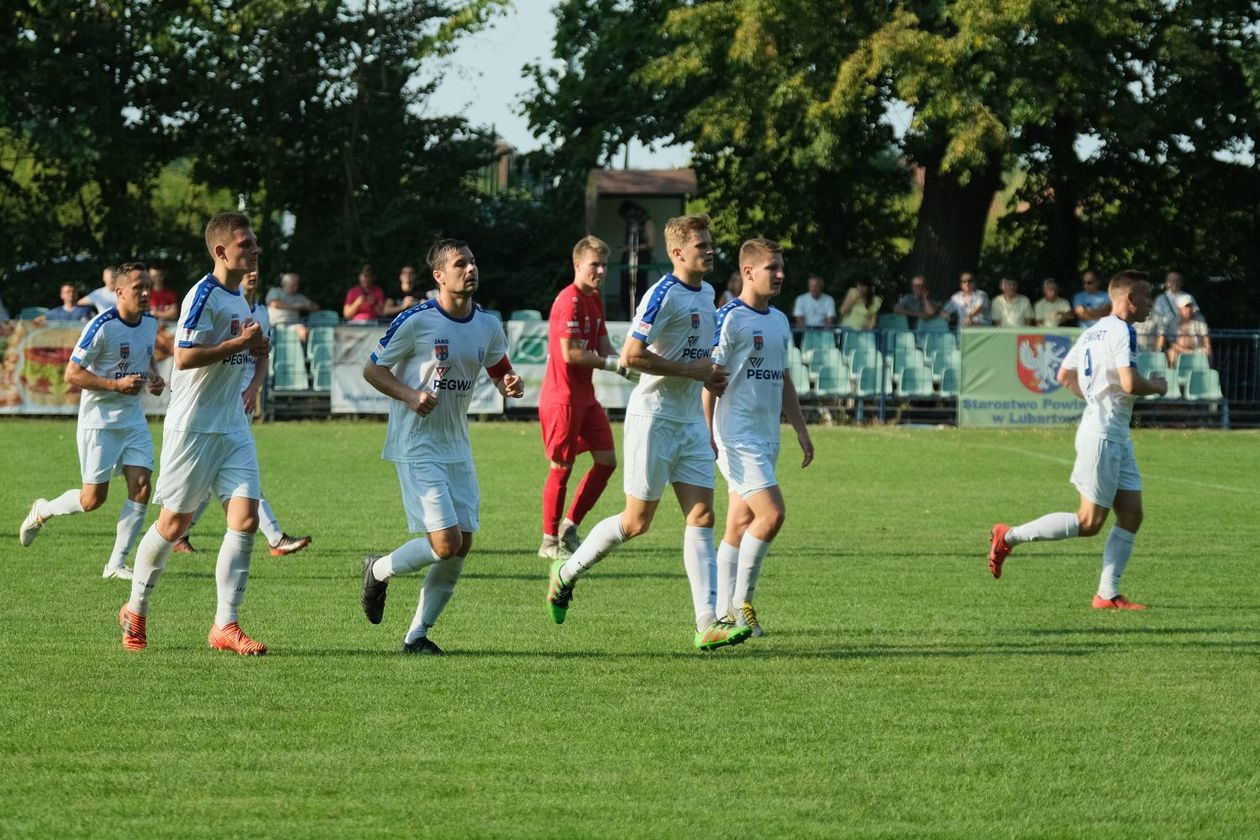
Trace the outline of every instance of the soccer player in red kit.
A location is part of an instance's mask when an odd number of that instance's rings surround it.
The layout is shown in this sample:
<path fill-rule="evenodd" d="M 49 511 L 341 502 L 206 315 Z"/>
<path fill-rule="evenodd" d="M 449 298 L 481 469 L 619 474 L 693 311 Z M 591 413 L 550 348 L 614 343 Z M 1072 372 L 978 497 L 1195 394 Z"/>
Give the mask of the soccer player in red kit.
<path fill-rule="evenodd" d="M 592 379 L 594 369 L 612 370 L 630 379 L 634 374 L 621 366 L 608 336 L 600 290 L 607 270 L 609 246 L 597 237 L 587 235 L 573 249 L 574 282 L 561 290 L 554 301 L 549 316 L 548 362 L 538 404 L 544 448 L 551 465 L 543 490 L 543 541 L 537 555 L 549 559 L 564 559 L 582 543 L 576 528 L 601 495 L 617 465 L 614 444 L 607 415 L 595 396 Z M 577 455 L 589 450 L 594 462 L 582 480 L 566 517 L 561 521 L 569 479 Z"/>

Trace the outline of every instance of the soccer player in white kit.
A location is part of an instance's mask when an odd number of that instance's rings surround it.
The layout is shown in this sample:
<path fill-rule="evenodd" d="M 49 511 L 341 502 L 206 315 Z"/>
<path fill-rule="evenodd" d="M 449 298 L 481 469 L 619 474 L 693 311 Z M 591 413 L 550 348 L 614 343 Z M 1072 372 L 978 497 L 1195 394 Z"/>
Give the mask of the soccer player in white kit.
<path fill-rule="evenodd" d="M 444 651 L 427 637 L 452 595 L 479 524 L 479 491 L 468 434 L 467 413 L 481 368 L 486 368 L 499 393 L 516 399 L 524 395 L 523 384 L 507 357 L 507 340 L 500 320 L 472 303 L 479 281 L 476 259 L 466 243 L 455 239 L 440 239 L 429 249 L 428 264 L 438 288 L 437 297 L 415 305 L 397 315 L 362 370 L 365 381 L 392 399 L 383 458 L 396 464 L 409 531 L 426 535 L 409 541 L 385 556 L 364 558 L 361 606 L 372 625 L 381 623 L 390 578 L 428 568 L 414 618 L 405 636 L 402 653 L 440 656 Z"/>
<path fill-rule="evenodd" d="M 674 270 L 652 286 L 639 305 L 621 354 L 621 365 L 643 372 L 626 409 L 624 450 L 626 507 L 621 514 L 600 521 L 570 558 L 551 563 L 547 601 L 554 622 L 564 623 L 576 580 L 620 544 L 647 531 L 667 485 L 672 485 L 686 519 L 682 556 L 692 594 L 696 631 L 692 642 L 697 649 L 708 650 L 745 641 L 751 630 L 722 620 L 712 599 L 714 458 L 699 392 L 705 387 L 720 395 L 727 384 L 727 372 L 711 360 L 715 330 L 714 291 L 702 278 L 712 270 L 714 251 L 708 216 L 682 216 L 668 220 L 663 234 Z"/>
<path fill-rule="evenodd" d="M 65 382 L 82 389 L 79 406 L 77 440 L 83 487 L 69 490 L 50 501 L 42 498 L 34 502 L 18 533 L 22 546 L 29 546 L 49 518 L 92 511 L 106 503 L 111 476 L 120 472 L 126 479 L 128 496 L 118 517 L 114 547 L 102 577 L 130 580 L 133 572 L 124 564 L 141 531 L 150 494 L 150 480 L 154 464 L 152 440 L 139 396 L 146 383 L 151 394 L 160 394 L 166 385 L 153 364 L 152 355 L 159 322 L 148 313 L 151 282 L 147 267 L 141 263 L 124 263 L 115 274 L 116 305 L 91 320 L 82 331 L 66 369 Z"/>
<path fill-rule="evenodd" d="M 768 303 L 781 289 L 784 279 L 784 263 L 781 246 L 772 240 L 757 238 L 743 243 L 739 256 L 742 285 L 740 296 L 718 310 L 713 362 L 729 370 L 729 384 L 720 397 L 704 391 L 705 413 L 717 452 L 717 463 L 728 485 L 729 501 L 725 534 L 717 552 L 716 613 L 737 624 L 750 627 L 753 636 L 763 635 L 752 600 L 763 561 L 786 516 L 785 502 L 775 472 L 780 445 L 780 414 L 785 416 L 796 432 L 803 454 L 802 468 L 813 462 L 814 448 L 788 371 L 792 332 L 787 317 Z"/>
<path fill-rule="evenodd" d="M 1147 608 L 1120 595 L 1118 587 L 1143 518 L 1141 483 L 1129 430 L 1133 402 L 1140 396 L 1167 394 L 1167 383 L 1161 376 L 1143 377 L 1137 370 L 1137 339 L 1132 324 L 1147 319 L 1151 309 L 1151 287 L 1147 273 L 1128 269 L 1114 276 L 1108 286 L 1112 313 L 1084 331 L 1060 366 L 1058 381 L 1087 403 L 1075 439 L 1076 459 L 1070 479 L 1080 493 L 1080 509 L 1075 513 L 1053 513 L 1016 527 L 1000 523 L 993 527 L 988 562 L 994 578 L 1001 577 L 1003 565 L 1014 546 L 1024 542 L 1094 536 L 1101 530 L 1111 509 L 1116 511 L 1116 521 L 1104 545 L 1101 579 L 1091 606 L 1097 609 L 1143 610 Z"/>
<path fill-rule="evenodd" d="M 264 655 L 267 646 L 248 637 L 237 622 L 246 587 L 261 495 L 256 452 L 240 397 L 247 356 L 265 360 L 270 346 L 239 288 L 246 273 L 256 270 L 260 247 L 246 215 L 233 212 L 216 214 L 206 226 L 205 239 L 215 268 L 191 288 L 182 302 L 178 326 L 171 400 L 166 416 L 156 495 L 162 510 L 137 550 L 131 598 L 119 611 L 123 648 L 138 651 L 146 648 L 149 601 L 175 541 L 185 532 L 199 502 L 212 491 L 225 507 L 227 529 L 216 563 L 217 608 L 208 639 L 210 647 L 246 655 Z"/>

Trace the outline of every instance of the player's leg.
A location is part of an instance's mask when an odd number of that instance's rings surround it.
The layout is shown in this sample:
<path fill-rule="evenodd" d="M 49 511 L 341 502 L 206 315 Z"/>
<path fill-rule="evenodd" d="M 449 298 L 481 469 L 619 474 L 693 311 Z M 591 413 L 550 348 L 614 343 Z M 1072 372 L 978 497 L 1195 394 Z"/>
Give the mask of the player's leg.
<path fill-rule="evenodd" d="M 732 490 L 728 495 L 728 507 L 724 535 L 716 550 L 716 594 L 715 613 L 720 616 L 729 615 L 739 565 L 740 545 L 746 529 L 754 517 L 753 512 L 736 491 Z"/>
<path fill-rule="evenodd" d="M 1143 508 L 1141 490 L 1141 480 L 1133 454 L 1131 442 L 1115 444 L 1122 449 L 1119 466 L 1118 487 L 1112 504 L 1117 518 L 1104 544 L 1103 565 L 1098 592 L 1092 604 L 1097 608 L 1146 609 L 1143 605 L 1130 601 L 1120 594 L 1118 587 L 1133 547 L 1136 535 L 1143 521 Z"/>
<path fill-rule="evenodd" d="M 216 562 L 216 578 L 217 600 L 215 619 L 208 636 L 208 644 L 213 648 L 245 655 L 261 655 L 267 652 L 266 646 L 246 635 L 239 625 L 239 611 L 245 597 L 249 576 L 253 546 L 259 525 L 258 500 L 262 497 L 256 451 L 252 437 L 247 433 L 241 435 L 217 435 L 213 443 L 218 452 L 218 469 L 214 479 L 214 491 L 217 498 L 225 500 L 226 530 Z"/>
<path fill-rule="evenodd" d="M 560 524 L 560 541 L 571 551 L 575 551 L 581 540 L 577 528 L 602 495 L 617 466 L 615 447 L 608 418 L 602 406 L 595 405 L 586 408 L 578 440 L 577 451 L 591 451 L 593 460 L 592 465 L 582 479 L 566 518 Z"/>
<path fill-rule="evenodd" d="M 268 500 L 265 497 L 259 500 L 259 529 L 267 540 L 271 556 L 280 556 L 295 553 L 307 547 L 311 541 L 311 536 L 292 536 L 283 531 L 273 510 Z"/>
<path fill-rule="evenodd" d="M 759 624 L 751 605 L 762 565 L 771 543 L 783 525 L 786 516 L 785 503 L 780 489 L 776 484 L 767 488 L 753 492 L 745 498 L 745 502 L 753 512 L 754 518 L 741 538 L 738 570 L 732 600 L 732 609 L 740 612 L 745 623 L 754 628 L 754 633 L 758 635 Z"/>
<path fill-rule="evenodd" d="M 103 572 L 103 577 L 131 580 L 133 571 L 125 563 L 142 532 L 151 490 L 151 468 L 135 465 L 123 466 L 123 473 L 127 486 L 127 497 L 124 501 L 116 523 L 116 539 L 108 562 Z"/>
<path fill-rule="evenodd" d="M 122 451 L 122 437 L 108 430 L 79 428 L 76 433 L 77 446 L 81 469 L 82 487 L 67 490 L 52 499 L 40 498 L 34 501 L 19 529 L 20 544 L 30 546 L 48 519 L 55 517 L 79 514 L 99 507 L 107 500 L 109 483 Z"/>
<path fill-rule="evenodd" d="M 458 521 L 454 529 L 446 529 L 441 540 L 433 540 L 434 554 L 441 558 L 428 569 L 415 614 L 401 649 L 408 654 L 441 654 L 443 650 L 427 637 L 451 598 L 473 542 L 473 533 L 478 530 L 479 489 L 472 464 L 446 464 L 450 499 Z"/>
<path fill-rule="evenodd" d="M 173 548 L 173 553 L 196 553 L 196 549 L 190 541 L 190 531 L 194 529 L 212 500 L 212 492 L 207 492 L 205 496 L 198 502 L 192 513 L 185 531 L 176 541 Z"/>
<path fill-rule="evenodd" d="M 540 421 L 545 452 L 549 461 L 549 470 L 542 489 L 542 541 L 537 555 L 547 560 L 566 559 L 571 551 L 561 548 L 559 537 L 559 526 L 575 456 L 578 431 L 574 407 L 564 404 L 550 404 L 540 406 Z"/>

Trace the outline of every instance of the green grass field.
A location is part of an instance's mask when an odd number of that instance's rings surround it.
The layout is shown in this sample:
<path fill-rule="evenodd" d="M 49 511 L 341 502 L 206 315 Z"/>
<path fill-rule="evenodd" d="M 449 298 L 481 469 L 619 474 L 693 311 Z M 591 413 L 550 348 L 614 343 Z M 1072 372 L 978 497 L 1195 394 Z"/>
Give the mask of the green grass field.
<path fill-rule="evenodd" d="M 360 835 L 518 837 L 1034 836 L 1041 837 L 1255 836 L 1260 824 L 1260 591 L 1254 544 L 1260 435 L 1141 430 L 1135 436 L 1148 513 L 1122 590 L 1151 611 L 1121 614 L 1091 611 L 1103 538 L 1019 547 L 1000 582 L 990 578 L 984 560 L 989 525 L 1076 507 L 1068 478 L 1072 433 L 814 429 L 819 462 L 802 472 L 791 439 L 779 464 L 790 513 L 757 589 L 766 638 L 704 656 L 691 650 L 690 601 L 680 558 L 681 515 L 665 504 L 652 532 L 613 555 L 580 584 L 566 625 L 552 625 L 544 604 L 546 562 L 537 558 L 539 487 L 546 471 L 534 423 L 474 425 L 483 525 L 452 604 L 432 635 L 451 654 L 443 659 L 402 657 L 396 650 L 413 611 L 420 578 L 395 581 L 382 626 L 369 626 L 358 607 L 360 559 L 408 539 L 392 466 L 378 460 L 383 423 L 280 424 L 256 428 L 266 490 L 287 531 L 316 535 L 306 553 L 273 560 L 259 541 L 242 624 L 273 650 L 260 660 L 215 654 L 204 644 L 215 602 L 213 568 L 223 517 L 211 512 L 199 528 L 200 555 L 174 555 L 152 603 L 149 651 L 124 654 L 115 617 L 129 585 L 100 579 L 124 491 L 119 479 L 102 511 L 53 521 L 28 550 L 15 537 L 30 502 L 78 483 L 73 422 L 0 422 L 0 513 L 8 533 L 0 585 L 0 836 L 341 837 Z M 587 523 L 620 509 L 620 476 Z"/>

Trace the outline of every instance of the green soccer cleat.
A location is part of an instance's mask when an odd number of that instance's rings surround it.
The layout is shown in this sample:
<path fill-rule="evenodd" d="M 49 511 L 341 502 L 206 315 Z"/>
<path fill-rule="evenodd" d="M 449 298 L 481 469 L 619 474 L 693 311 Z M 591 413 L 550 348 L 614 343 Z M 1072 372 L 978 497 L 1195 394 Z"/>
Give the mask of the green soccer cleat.
<path fill-rule="evenodd" d="M 573 583 L 565 583 L 559 574 L 566 560 L 556 559 L 550 566 L 548 595 L 546 600 L 553 620 L 556 624 L 564 623 L 573 594 Z"/>
<path fill-rule="evenodd" d="M 745 626 L 741 627 L 727 621 L 717 620 L 712 623 L 702 630 L 696 632 L 694 638 L 694 645 L 697 650 L 704 651 L 710 651 L 724 646 L 741 644 L 751 636 L 751 628 Z"/>

